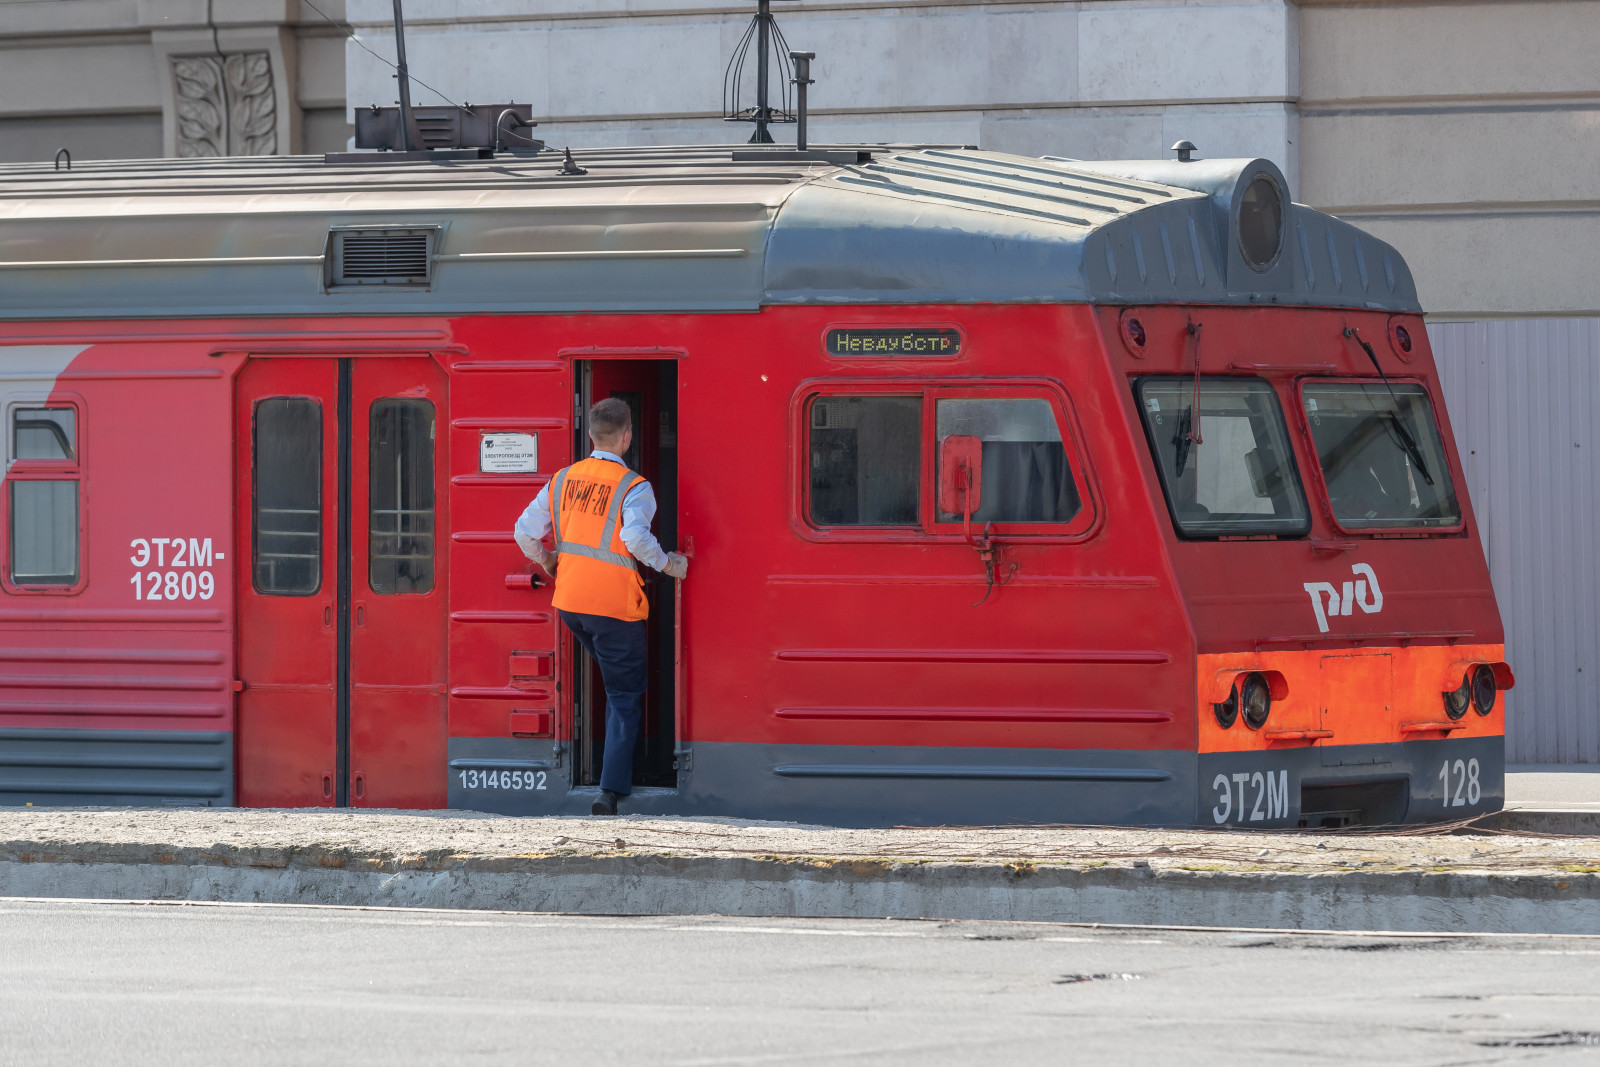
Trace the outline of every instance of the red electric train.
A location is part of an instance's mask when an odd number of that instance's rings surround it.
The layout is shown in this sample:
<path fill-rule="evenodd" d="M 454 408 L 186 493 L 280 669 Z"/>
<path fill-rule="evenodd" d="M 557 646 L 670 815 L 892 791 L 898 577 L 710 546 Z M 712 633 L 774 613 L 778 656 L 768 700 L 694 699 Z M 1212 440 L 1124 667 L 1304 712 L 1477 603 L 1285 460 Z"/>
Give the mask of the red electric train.
<path fill-rule="evenodd" d="M 1285 178 L 1268 160 L 1083 162 L 946 147 L 871 147 L 775 157 L 704 146 L 374 164 L 304 157 L 0 167 L 0 356 L 7 477 L 0 501 L 0 803 L 463 808 L 517 814 L 587 812 L 597 787 L 604 695 L 512 538 L 512 521 L 554 471 L 580 455 L 589 403 L 622 396 L 637 416 L 632 464 L 656 485 L 660 540 L 693 556 L 686 583 L 651 577 L 651 681 L 629 812 L 733 815 L 859 825 L 1036 822 L 1272 827 L 1429 822 L 1491 811 L 1503 801 L 1503 633 L 1410 273 L 1395 249 L 1288 198 Z"/>

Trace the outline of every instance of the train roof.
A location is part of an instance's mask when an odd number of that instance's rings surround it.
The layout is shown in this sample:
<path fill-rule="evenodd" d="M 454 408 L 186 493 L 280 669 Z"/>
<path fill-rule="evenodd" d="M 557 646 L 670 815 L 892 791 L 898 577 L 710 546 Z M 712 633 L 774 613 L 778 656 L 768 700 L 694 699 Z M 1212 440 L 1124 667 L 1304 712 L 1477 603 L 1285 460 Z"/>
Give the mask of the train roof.
<path fill-rule="evenodd" d="M 167 160 L 0 166 L 0 319 L 429 313 L 744 310 L 783 304 L 1053 303 L 1286 305 L 1418 311 L 1414 282 L 1399 252 L 1347 223 L 1289 200 L 1282 172 L 1263 159 L 1095 162 L 1017 156 L 954 146 L 835 146 L 810 161 L 755 159 L 727 146 L 583 150 L 575 161 L 585 173 L 564 173 L 561 153 L 503 155 L 481 160 L 341 163 L 310 157 Z M 1281 194 L 1275 254 L 1247 260 L 1247 227 L 1260 227 L 1262 180 Z"/>

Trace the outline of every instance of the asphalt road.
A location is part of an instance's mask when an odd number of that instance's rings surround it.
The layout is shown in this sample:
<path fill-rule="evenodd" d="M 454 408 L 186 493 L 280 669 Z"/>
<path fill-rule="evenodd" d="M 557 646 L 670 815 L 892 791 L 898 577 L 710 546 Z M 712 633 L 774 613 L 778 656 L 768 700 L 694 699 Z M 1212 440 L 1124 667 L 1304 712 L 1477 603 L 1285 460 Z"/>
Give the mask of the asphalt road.
<path fill-rule="evenodd" d="M 516 1064 L 1063 1063 L 1124 1063 L 1158 1056 L 1176 1063 L 1395 1062 L 1418 1064 L 1565 1062 L 1600 1065 L 1600 938 L 1316 935 L 906 921 L 610 918 L 278 906 L 113 904 L 0 900 L 0 1064 Z"/>

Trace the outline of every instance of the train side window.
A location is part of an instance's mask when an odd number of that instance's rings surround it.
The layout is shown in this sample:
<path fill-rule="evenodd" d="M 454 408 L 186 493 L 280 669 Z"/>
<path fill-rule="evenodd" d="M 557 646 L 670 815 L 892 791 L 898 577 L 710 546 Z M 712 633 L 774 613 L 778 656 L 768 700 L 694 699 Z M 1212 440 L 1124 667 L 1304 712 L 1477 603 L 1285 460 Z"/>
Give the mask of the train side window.
<path fill-rule="evenodd" d="M 372 403 L 369 424 L 369 586 L 377 594 L 428 593 L 435 584 L 435 408 L 428 400 L 385 398 Z"/>
<path fill-rule="evenodd" d="M 922 399 L 916 396 L 823 395 L 814 398 L 809 407 L 808 432 L 809 520 L 818 527 L 918 526 L 920 521 Z"/>
<path fill-rule="evenodd" d="M 1458 527 L 1463 522 L 1433 410 L 1425 388 L 1415 382 L 1306 382 L 1301 389 L 1302 403 L 1318 457 L 1323 481 L 1338 526 L 1346 530 Z"/>
<path fill-rule="evenodd" d="M 78 581 L 78 480 L 19 480 L 12 478 L 10 499 L 11 581 L 18 586 L 73 585 Z"/>
<path fill-rule="evenodd" d="M 77 457 L 76 438 L 76 410 L 70 407 L 46 407 L 42 408 L 16 408 L 13 414 L 13 458 L 20 460 L 48 460 L 75 461 Z"/>
<path fill-rule="evenodd" d="M 1231 535 L 1305 535 L 1310 529 L 1309 513 L 1275 390 L 1263 380 L 1238 378 L 1201 378 L 1198 395 L 1193 377 L 1150 377 L 1137 380 L 1135 389 L 1148 441 L 1175 526 L 1185 536 L 1204 538 Z"/>
<path fill-rule="evenodd" d="M 1082 510 L 1082 500 L 1071 471 L 1065 446 L 1050 402 L 1042 397 L 1016 398 L 986 398 L 939 398 L 935 403 L 935 457 L 942 456 L 944 439 L 953 435 L 976 437 L 981 444 L 980 506 L 971 515 L 972 522 L 1065 524 L 1071 522 Z M 939 511 L 939 522 L 963 521 L 964 515 Z"/>
<path fill-rule="evenodd" d="M 321 405 L 314 399 L 302 397 L 275 397 L 260 400 L 255 407 L 253 434 L 254 509 L 253 522 L 253 581 L 255 592 L 270 595 L 303 596 L 315 594 L 320 586 L 323 533 L 321 490 L 323 434 Z"/>
<path fill-rule="evenodd" d="M 80 579 L 80 471 L 78 455 L 76 407 L 68 405 L 13 407 L 11 414 L 11 467 L 9 471 L 9 575 L 11 583 L 19 587 L 72 586 Z"/>

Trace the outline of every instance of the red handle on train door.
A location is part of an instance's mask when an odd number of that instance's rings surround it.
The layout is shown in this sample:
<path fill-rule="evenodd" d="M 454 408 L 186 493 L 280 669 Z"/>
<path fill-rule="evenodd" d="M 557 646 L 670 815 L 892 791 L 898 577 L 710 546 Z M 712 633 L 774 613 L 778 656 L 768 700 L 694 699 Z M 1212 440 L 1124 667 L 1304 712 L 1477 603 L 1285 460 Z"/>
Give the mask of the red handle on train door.
<path fill-rule="evenodd" d="M 506 588 L 522 590 L 534 590 L 540 588 L 543 583 L 540 580 L 540 576 L 532 571 L 532 564 L 527 573 L 517 573 L 505 575 Z"/>

